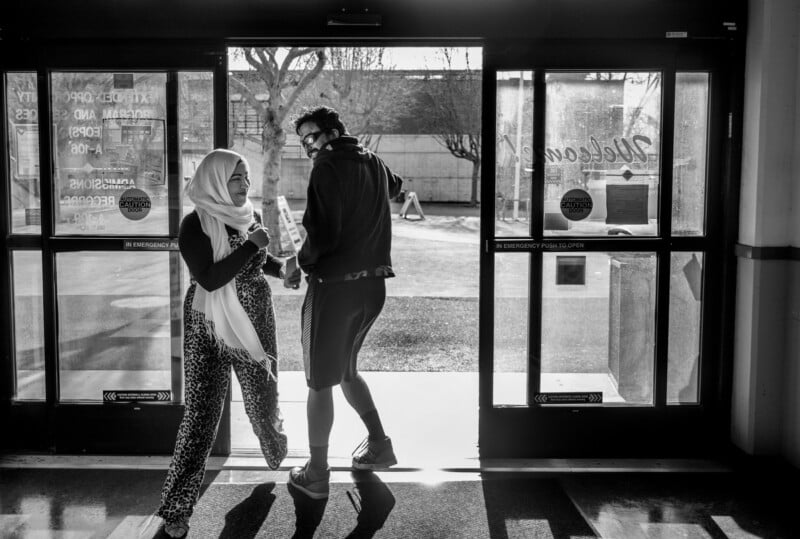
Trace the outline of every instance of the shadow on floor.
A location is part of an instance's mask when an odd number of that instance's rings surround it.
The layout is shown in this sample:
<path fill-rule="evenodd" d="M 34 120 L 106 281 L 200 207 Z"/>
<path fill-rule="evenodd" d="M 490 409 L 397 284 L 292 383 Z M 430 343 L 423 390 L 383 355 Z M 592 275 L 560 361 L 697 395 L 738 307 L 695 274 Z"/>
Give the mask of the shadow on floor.
<path fill-rule="evenodd" d="M 654 537 L 680 537 L 720 539 L 752 537 L 767 538 L 783 538 L 800 537 L 800 528 L 792 516 L 789 499 L 774 489 L 780 480 L 770 483 L 763 478 L 755 478 L 743 473 L 735 474 L 633 474 L 598 477 L 589 473 L 564 478 L 561 482 L 564 491 L 580 510 L 584 518 L 601 537 L 643 538 Z"/>
<path fill-rule="evenodd" d="M 225 525 L 219 536 L 220 539 L 248 539 L 255 538 L 266 520 L 272 506 L 276 499 L 276 495 L 272 493 L 276 486 L 274 482 L 256 485 L 248 497 L 225 514 Z"/>
<path fill-rule="evenodd" d="M 603 537 L 617 539 L 680 537 L 721 539 L 739 537 L 800 538 L 800 527 L 794 517 L 793 497 L 784 495 L 778 486 L 793 487 L 798 476 L 777 469 L 773 472 L 659 473 L 466 473 L 434 474 L 358 473 L 331 484 L 329 499 L 316 502 L 288 489 L 285 483 L 286 472 L 263 472 L 266 481 L 233 482 L 228 472 L 209 472 L 190 524 L 189 537 L 232 538 L 408 538 L 511 539 L 521 537 L 572 539 Z M 0 468 L 0 536 L 18 538 L 47 537 L 135 537 L 158 506 L 165 470 L 27 469 Z M 160 530 L 151 532 L 146 537 L 164 537 Z"/>
<path fill-rule="evenodd" d="M 593 538 L 597 536 L 583 518 L 561 487 L 559 478 L 547 477 L 532 478 L 528 476 L 511 477 L 507 474 L 493 473 L 484 473 L 482 477 L 483 494 L 490 539 L 505 539 L 517 537 L 549 537 L 555 539 Z"/>

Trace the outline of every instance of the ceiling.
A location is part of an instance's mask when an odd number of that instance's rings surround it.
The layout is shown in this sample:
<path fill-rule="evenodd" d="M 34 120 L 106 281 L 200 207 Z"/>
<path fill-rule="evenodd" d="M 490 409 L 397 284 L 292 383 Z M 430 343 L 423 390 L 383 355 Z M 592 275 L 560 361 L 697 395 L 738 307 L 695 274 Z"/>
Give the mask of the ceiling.
<path fill-rule="evenodd" d="M 692 37 L 726 37 L 727 27 L 722 23 L 738 20 L 743 27 L 742 13 L 746 13 L 746 0 L 345 0 L 90 0 L 54 2 L 50 0 L 2 0 L 0 24 L 3 40 L 42 39 L 192 38 L 201 39 L 244 38 L 283 39 L 289 38 L 360 39 L 511 38 L 515 39 L 550 38 L 663 38 L 669 31 L 686 31 Z M 378 17 L 381 26 L 329 26 L 328 21 L 332 15 L 351 16 L 355 18 Z"/>

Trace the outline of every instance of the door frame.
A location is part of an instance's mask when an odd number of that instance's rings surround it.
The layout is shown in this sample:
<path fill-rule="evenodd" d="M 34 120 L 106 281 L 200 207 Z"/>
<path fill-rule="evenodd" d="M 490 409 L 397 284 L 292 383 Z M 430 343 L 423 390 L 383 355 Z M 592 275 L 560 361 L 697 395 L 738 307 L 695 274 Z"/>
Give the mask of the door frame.
<path fill-rule="evenodd" d="M 733 254 L 737 228 L 743 57 L 740 44 L 721 40 L 523 40 L 419 40 L 419 45 L 454 43 L 483 46 L 483 128 L 480 249 L 479 442 L 482 457 L 699 455 L 728 443 L 732 344 L 724 337 L 732 332 L 735 265 Z M 494 199 L 495 76 L 498 70 L 534 69 L 613 69 L 712 70 L 708 200 L 706 221 L 709 233 L 703 238 L 643 238 L 633 240 L 586 240 L 593 250 L 641 248 L 663 252 L 674 250 L 701 250 L 707 253 L 704 288 L 701 405 L 668 407 L 658 403 L 651 409 L 551 407 L 501 408 L 492 407 L 493 302 L 494 268 L 493 206 L 485 202 Z M 14 380 L 9 376 L 0 387 L 0 422 L 16 436 L 4 438 L 4 450 L 75 452 L 170 453 L 183 409 L 183 404 L 88 404 L 58 403 L 57 327 L 47 322 L 44 337 L 47 385 L 45 402 L 11 402 Z M 228 146 L 227 46 L 242 46 L 245 40 L 181 41 L 132 40 L 128 41 L 93 41 L 89 44 L 61 41 L 37 42 L 22 52 L 18 43 L 0 49 L 5 71 L 36 71 L 39 84 L 39 117 L 50 117 L 46 84 L 51 70 L 124 70 L 155 71 L 210 70 L 214 72 L 214 147 Z M 43 232 L 41 236 L 11 235 L 4 206 L 0 226 L 5 246 L 0 252 L 0 286 L 8 299 L 0 311 L 0 323 L 7 335 L 13 335 L 12 284 L 9 254 L 16 249 L 39 250 L 43 253 L 43 303 L 46 320 L 55 321 L 54 254 L 65 250 L 117 249 L 120 239 L 64 238 L 53 237 L 52 168 L 49 125 L 40 126 L 41 197 Z M 230 415 L 225 411 L 213 453 L 230 453 Z M 8 338 L 0 359 L 1 373 L 14 373 L 14 344 Z M 604 439 L 611 434 L 620 442 L 601 447 L 587 442 L 598 438 L 597 426 L 602 426 Z M 351 39 L 337 44 L 411 44 L 373 39 Z M 657 351 L 658 368 L 663 369 L 667 352 L 662 345 Z M 668 167 L 662 153 L 662 184 L 667 190 Z M 667 140 L 669 115 L 663 114 L 662 140 Z M 297 39 L 297 43 L 329 44 L 331 40 Z M 681 439 L 663 439 L 662 433 L 681 431 Z M 0 155 L 3 179 L 7 173 L 5 149 Z M 7 128 L 0 131 L 0 143 L 7 148 Z M 8 201 L 9 187 L 4 179 L 1 192 Z M 544 123 L 539 119 L 537 137 L 542 140 Z M 640 430 L 631 444 L 631 424 Z M 666 79 L 662 91 L 665 104 L 669 90 Z M 174 167 L 175 148 L 167 156 Z M 1 80 L 0 89 L 5 97 L 5 79 Z M 662 189 L 662 198 L 669 201 L 668 191 Z M 659 292 L 659 303 L 669 299 Z M 662 317 L 658 331 L 665 332 Z M 585 53 L 591 47 L 591 59 Z"/>

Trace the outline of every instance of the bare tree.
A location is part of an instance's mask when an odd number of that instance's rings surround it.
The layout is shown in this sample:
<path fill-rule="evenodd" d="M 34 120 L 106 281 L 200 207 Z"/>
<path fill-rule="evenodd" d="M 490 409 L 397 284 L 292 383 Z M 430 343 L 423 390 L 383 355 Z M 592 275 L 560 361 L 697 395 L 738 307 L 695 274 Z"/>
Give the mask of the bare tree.
<path fill-rule="evenodd" d="M 187 139 L 191 141 L 202 141 L 205 147 L 213 147 L 213 91 L 213 74 L 209 72 L 187 72 L 180 75 L 179 91 L 180 93 L 179 122 L 182 139 L 182 143 Z"/>
<path fill-rule="evenodd" d="M 469 51 L 465 51 L 466 69 L 456 70 L 452 69 L 456 49 L 444 48 L 441 53 L 448 68 L 441 73 L 441 77 L 425 81 L 422 92 L 426 112 L 430 115 L 428 120 L 436 140 L 450 151 L 453 156 L 470 161 L 473 165 L 471 186 L 470 205 L 477 205 L 481 160 L 481 90 L 482 72 L 470 65 Z"/>
<path fill-rule="evenodd" d="M 261 120 L 261 150 L 265 158 L 262 182 L 262 213 L 264 217 L 264 223 L 274 236 L 279 236 L 279 215 L 276 202 L 281 170 L 281 151 L 286 143 L 286 133 L 283 126 L 299 97 L 314 79 L 320 75 L 328 60 L 326 48 L 294 47 L 282 50 L 277 47 L 251 48 L 242 49 L 241 53 L 250 66 L 254 69 L 260 83 L 257 87 L 247 83 L 246 78 L 234 76 L 230 79 L 233 87 L 242 94 L 243 98 L 251 108 L 255 110 Z M 280 250 L 280 238 L 276 237 L 270 244 L 269 250 L 276 255 Z M 265 99 L 256 96 L 265 89 L 267 94 Z"/>
<path fill-rule="evenodd" d="M 587 74 L 586 80 L 593 80 L 611 82 L 616 81 L 622 84 L 643 85 L 643 89 L 639 93 L 639 102 L 634 106 L 630 107 L 630 112 L 627 123 L 623 130 L 622 137 L 629 137 L 640 118 L 646 125 L 655 126 L 658 119 L 648 114 L 643 115 L 645 107 L 656 93 L 661 91 L 661 76 L 659 72 L 595 72 Z"/>
<path fill-rule="evenodd" d="M 657 92 L 661 92 L 661 76 L 659 72 L 649 72 L 644 75 L 640 74 L 632 79 L 633 84 L 645 85 L 641 93 L 639 101 L 636 106 L 632 108 L 629 120 L 623 132 L 623 136 L 629 137 L 640 118 L 646 124 L 654 126 L 658 119 L 648 114 L 643 114 L 647 104 Z"/>
<path fill-rule="evenodd" d="M 391 130 L 397 123 L 395 112 L 408 100 L 403 87 L 395 83 L 392 65 L 385 61 L 385 48 L 345 47 L 329 48 L 329 64 L 331 68 L 329 77 L 330 91 L 322 90 L 320 97 L 331 102 L 341 115 L 345 122 L 351 135 L 358 137 L 362 144 L 375 150 L 380 140 L 380 132 Z"/>

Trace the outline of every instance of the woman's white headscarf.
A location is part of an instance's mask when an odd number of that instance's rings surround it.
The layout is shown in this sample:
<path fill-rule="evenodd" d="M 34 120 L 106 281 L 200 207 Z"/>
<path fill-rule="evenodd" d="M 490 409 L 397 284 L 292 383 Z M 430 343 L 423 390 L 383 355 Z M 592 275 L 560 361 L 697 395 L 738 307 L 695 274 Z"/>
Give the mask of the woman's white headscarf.
<path fill-rule="evenodd" d="M 235 206 L 228 191 L 227 184 L 239 162 L 243 162 L 249 170 L 246 160 L 236 152 L 216 148 L 204 157 L 193 177 L 185 189 L 185 194 L 194 204 L 204 233 L 210 238 L 213 251 L 213 259 L 215 263 L 227 257 L 231 253 L 226 224 L 244 236 L 253 222 L 253 206 L 249 198 L 243 206 Z M 192 309 L 202 314 L 211 332 L 218 337 L 218 344 L 227 351 L 243 359 L 263 364 L 272 375 L 269 362 L 276 360 L 264 351 L 255 328 L 238 299 L 235 278 L 215 291 L 207 291 L 197 284 Z"/>

